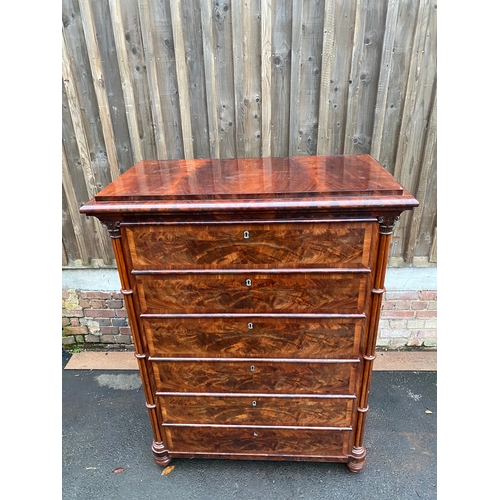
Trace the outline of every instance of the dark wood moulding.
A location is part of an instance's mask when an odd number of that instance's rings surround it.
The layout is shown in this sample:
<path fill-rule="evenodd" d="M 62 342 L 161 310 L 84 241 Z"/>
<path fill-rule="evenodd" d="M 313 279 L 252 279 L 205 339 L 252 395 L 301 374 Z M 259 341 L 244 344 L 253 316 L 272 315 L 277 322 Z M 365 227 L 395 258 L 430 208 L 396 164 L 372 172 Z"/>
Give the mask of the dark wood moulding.
<path fill-rule="evenodd" d="M 207 159 L 138 162 L 79 209 L 84 214 L 97 217 L 108 231 L 112 241 L 152 428 L 154 461 L 163 467 L 176 457 L 345 462 L 353 473 L 362 470 L 366 462 L 364 433 L 386 267 L 392 230 L 402 212 L 418 206 L 418 201 L 369 155 L 283 157 L 279 158 Z"/>

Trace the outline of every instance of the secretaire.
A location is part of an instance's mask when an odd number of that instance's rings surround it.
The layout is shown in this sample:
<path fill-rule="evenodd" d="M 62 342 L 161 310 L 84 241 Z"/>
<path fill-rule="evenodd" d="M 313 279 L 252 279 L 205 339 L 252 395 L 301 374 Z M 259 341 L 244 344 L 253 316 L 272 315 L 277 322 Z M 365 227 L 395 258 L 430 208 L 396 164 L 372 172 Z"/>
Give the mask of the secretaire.
<path fill-rule="evenodd" d="M 213 160 L 140 161 L 95 196 L 80 212 L 97 217 L 109 231 L 113 244 L 153 433 L 152 454 L 159 465 L 165 465 L 174 457 L 331 461 L 345 462 L 352 471 L 360 471 L 365 463 L 364 429 L 391 232 L 401 213 L 419 203 L 370 155 L 280 157 Z"/>

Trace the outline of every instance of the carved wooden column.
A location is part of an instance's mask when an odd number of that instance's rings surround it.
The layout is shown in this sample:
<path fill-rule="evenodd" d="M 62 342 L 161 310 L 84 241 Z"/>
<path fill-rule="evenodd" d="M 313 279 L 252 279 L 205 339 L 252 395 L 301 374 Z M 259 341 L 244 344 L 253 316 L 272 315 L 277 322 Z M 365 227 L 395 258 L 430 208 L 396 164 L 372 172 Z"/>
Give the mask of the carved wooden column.
<path fill-rule="evenodd" d="M 115 253 L 118 271 L 122 287 L 121 292 L 124 297 L 125 303 L 134 344 L 135 356 L 138 362 L 139 369 L 144 388 L 146 401 L 146 405 L 152 426 L 154 439 L 152 445 L 152 449 L 155 462 L 161 465 L 167 465 L 171 460 L 163 442 L 158 422 L 160 422 L 160 416 L 155 399 L 155 392 L 151 384 L 151 378 L 148 373 L 146 346 L 142 344 L 137 318 L 135 313 L 136 309 L 132 302 L 134 298 L 129 279 L 129 274 L 124 256 L 121 239 L 120 221 L 103 221 L 103 226 L 107 229 L 112 241 L 113 247 Z"/>
<path fill-rule="evenodd" d="M 369 409 L 368 401 L 374 361 L 376 357 L 376 346 L 382 299 L 385 290 L 384 285 L 391 238 L 395 224 L 399 220 L 398 216 L 390 217 L 381 215 L 378 219 L 379 227 L 379 239 L 377 260 L 374 275 L 372 294 L 372 301 L 370 310 L 369 323 L 367 331 L 367 340 L 365 344 L 365 351 L 363 357 L 362 389 L 358 401 L 358 416 L 354 441 L 354 446 L 351 453 L 352 458 L 347 465 L 351 471 L 356 472 L 362 470 L 366 462 L 366 449 L 363 443 L 366 419 L 366 415 Z"/>

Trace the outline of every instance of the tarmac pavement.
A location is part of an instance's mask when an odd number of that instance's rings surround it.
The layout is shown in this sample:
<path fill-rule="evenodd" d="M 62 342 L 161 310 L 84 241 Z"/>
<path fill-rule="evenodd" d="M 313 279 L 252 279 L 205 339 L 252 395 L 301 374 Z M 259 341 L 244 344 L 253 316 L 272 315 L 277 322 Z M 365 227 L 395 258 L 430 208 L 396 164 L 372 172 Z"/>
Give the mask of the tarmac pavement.
<path fill-rule="evenodd" d="M 88 359 L 82 364 L 63 349 L 62 373 L 62 499 L 67 500 L 154 500 L 158 499 L 193 500 L 296 500 L 362 499 L 381 500 L 437 499 L 437 374 L 435 364 L 412 364 L 407 360 L 405 367 L 386 361 L 373 372 L 365 435 L 368 462 L 360 473 L 351 473 L 345 464 L 334 463 L 173 459 L 170 465 L 174 466 L 168 474 L 162 475 L 164 468 L 154 463 L 151 448 L 152 436 L 139 374 L 134 365 L 93 363 Z M 380 353 L 379 358 L 392 358 L 386 353 Z"/>

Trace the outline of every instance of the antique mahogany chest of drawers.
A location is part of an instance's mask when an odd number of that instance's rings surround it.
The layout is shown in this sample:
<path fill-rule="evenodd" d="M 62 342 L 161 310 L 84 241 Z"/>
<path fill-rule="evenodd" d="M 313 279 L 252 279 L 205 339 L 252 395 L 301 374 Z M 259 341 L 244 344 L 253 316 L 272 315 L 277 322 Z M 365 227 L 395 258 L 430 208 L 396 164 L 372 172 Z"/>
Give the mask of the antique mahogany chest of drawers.
<path fill-rule="evenodd" d="M 153 454 L 156 462 L 164 466 L 174 457 L 329 461 L 346 463 L 352 471 L 360 471 L 365 463 L 364 430 L 391 231 L 401 212 L 419 204 L 381 165 L 368 155 L 346 155 L 256 159 L 143 161 L 133 166 L 81 208 L 81 212 L 99 218 L 111 235 L 153 433 Z"/>

